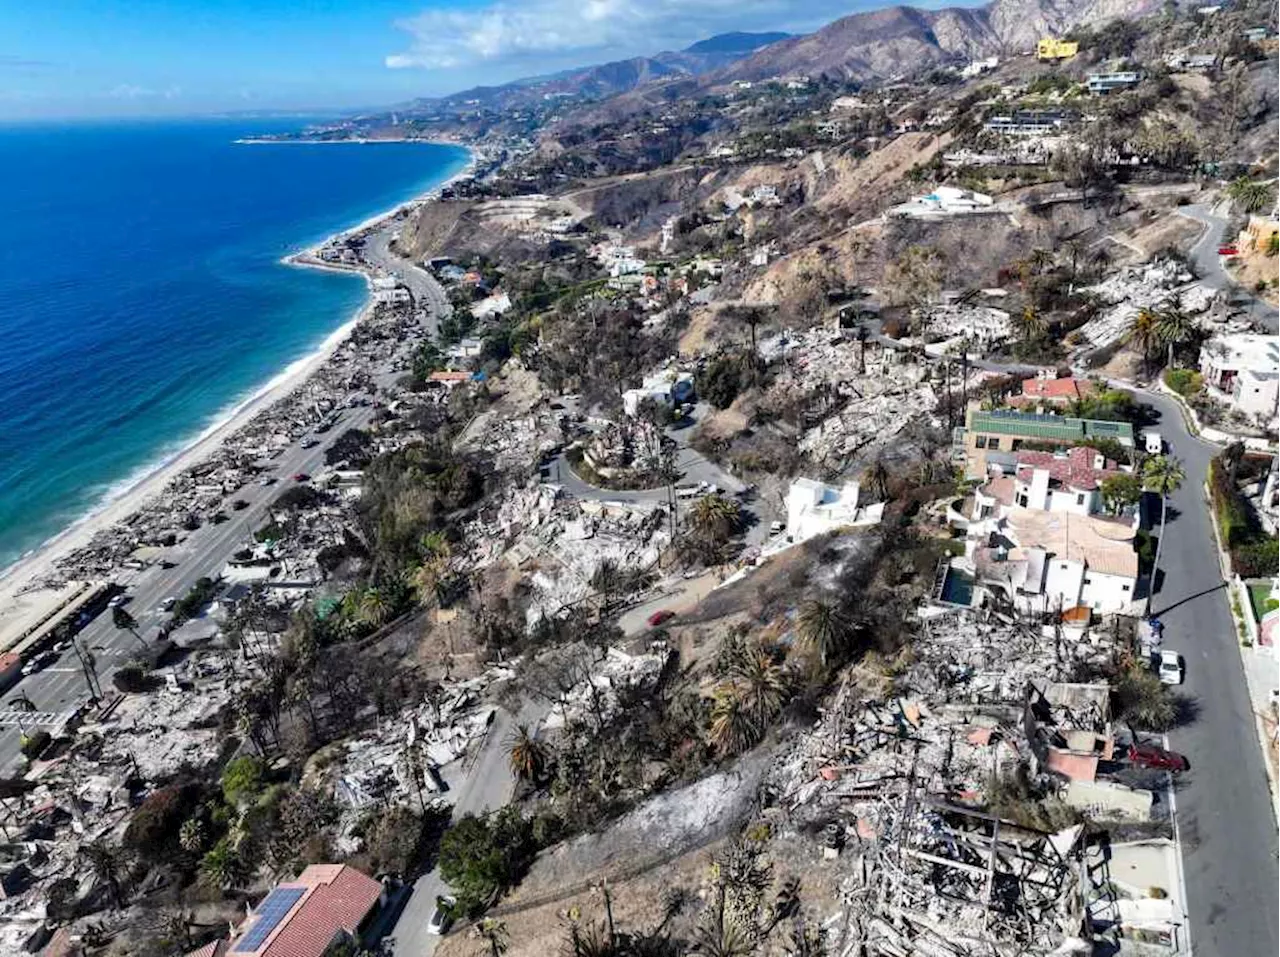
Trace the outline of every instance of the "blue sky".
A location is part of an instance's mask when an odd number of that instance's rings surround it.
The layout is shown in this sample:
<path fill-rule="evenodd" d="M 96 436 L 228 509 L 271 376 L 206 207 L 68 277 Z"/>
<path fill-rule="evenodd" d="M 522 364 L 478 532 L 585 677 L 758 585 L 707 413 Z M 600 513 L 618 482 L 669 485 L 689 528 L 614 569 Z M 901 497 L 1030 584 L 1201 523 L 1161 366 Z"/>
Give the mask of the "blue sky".
<path fill-rule="evenodd" d="M 311 109 L 376 107 L 563 68 L 681 47 L 720 31 L 780 29 L 805 32 L 844 14 L 883 4 L 869 0 L 511 0 L 195 0 L 8 0 L 0 5 L 0 118 L 136 115 L 177 115 L 253 109 Z"/>

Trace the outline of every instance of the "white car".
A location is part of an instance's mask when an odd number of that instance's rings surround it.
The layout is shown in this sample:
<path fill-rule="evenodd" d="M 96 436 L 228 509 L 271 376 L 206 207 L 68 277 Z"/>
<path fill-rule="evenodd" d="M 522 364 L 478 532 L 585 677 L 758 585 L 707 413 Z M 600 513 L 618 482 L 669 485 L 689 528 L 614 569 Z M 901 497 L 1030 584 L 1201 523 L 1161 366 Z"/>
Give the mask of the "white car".
<path fill-rule="evenodd" d="M 456 898 L 450 895 L 439 895 L 436 900 L 436 905 L 434 909 L 427 928 L 428 933 L 437 936 L 443 935 L 452 923 L 456 907 Z"/>
<path fill-rule="evenodd" d="M 168 612 L 172 610 L 176 604 L 176 598 L 172 597 L 167 597 L 160 603 L 161 611 Z"/>
<path fill-rule="evenodd" d="M 1174 651 L 1162 650 L 1159 656 L 1157 672 L 1161 682 L 1167 685 L 1179 685 L 1183 683 L 1185 670 L 1185 664 L 1181 655 Z"/>
<path fill-rule="evenodd" d="M 1160 455 L 1164 450 L 1164 443 L 1162 437 L 1159 432 L 1147 432 L 1145 435 L 1145 451 L 1151 455 Z"/>

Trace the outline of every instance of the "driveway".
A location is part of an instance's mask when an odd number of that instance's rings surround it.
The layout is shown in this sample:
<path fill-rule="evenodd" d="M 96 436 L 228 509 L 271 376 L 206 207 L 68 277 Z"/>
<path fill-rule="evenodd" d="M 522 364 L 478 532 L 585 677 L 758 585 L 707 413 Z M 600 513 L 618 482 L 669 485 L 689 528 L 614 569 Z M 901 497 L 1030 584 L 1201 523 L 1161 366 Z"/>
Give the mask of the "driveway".
<path fill-rule="evenodd" d="M 445 778 L 451 789 L 446 796 L 454 799 L 454 821 L 468 813 L 479 814 L 486 810 L 500 808 L 509 802 L 514 791 L 514 780 L 508 764 L 506 742 L 516 724 L 526 724 L 533 728 L 541 722 L 549 709 L 548 702 L 525 701 L 516 717 L 503 709 L 499 709 L 474 762 L 456 771 L 446 770 Z M 407 900 L 389 939 L 394 957 L 425 957 L 433 952 L 440 938 L 427 933 L 427 926 L 434 909 L 437 896 L 448 892 L 448 887 L 440 876 L 438 868 L 434 868 L 413 883 Z"/>
<path fill-rule="evenodd" d="M 1161 413 L 1158 428 L 1187 472 L 1186 482 L 1173 496 L 1161 559 L 1163 572 L 1151 609 L 1165 624 L 1165 647 L 1182 652 L 1187 662 L 1186 681 L 1180 690 L 1192 701 L 1194 719 L 1169 734 L 1172 747 L 1188 756 L 1193 769 L 1181 780 L 1177 800 L 1193 945 L 1198 957 L 1231 957 L 1280 953 L 1277 931 L 1277 833 L 1263 757 L 1257 736 L 1234 622 L 1221 572 L 1203 488 L 1210 460 L 1220 449 L 1189 434 L 1174 399 L 1146 393 L 1141 398 Z"/>

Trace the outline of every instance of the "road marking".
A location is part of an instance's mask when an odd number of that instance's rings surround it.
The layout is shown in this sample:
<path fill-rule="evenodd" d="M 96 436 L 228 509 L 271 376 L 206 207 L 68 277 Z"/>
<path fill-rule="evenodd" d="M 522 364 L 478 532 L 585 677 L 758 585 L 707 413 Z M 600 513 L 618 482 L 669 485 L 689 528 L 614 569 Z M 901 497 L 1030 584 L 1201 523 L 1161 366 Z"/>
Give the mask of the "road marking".
<path fill-rule="evenodd" d="M 31 712 L 15 710 L 0 711 L 0 725 L 18 726 L 44 725 L 49 726 L 58 725 L 64 723 L 74 714 L 73 710 L 55 713 L 47 712 Z"/>

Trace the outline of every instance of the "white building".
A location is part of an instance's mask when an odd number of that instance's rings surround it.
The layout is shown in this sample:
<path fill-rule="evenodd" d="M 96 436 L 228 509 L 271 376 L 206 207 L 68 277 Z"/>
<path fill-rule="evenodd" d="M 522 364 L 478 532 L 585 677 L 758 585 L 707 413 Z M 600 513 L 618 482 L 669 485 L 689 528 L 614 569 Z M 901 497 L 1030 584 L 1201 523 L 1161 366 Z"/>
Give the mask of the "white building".
<path fill-rule="evenodd" d="M 994 452 L 987 456 L 987 465 L 1003 472 L 975 490 L 975 498 L 971 519 L 977 521 L 993 517 L 1004 517 L 1014 508 L 1027 508 L 1042 511 L 1068 513 L 1087 516 L 1103 511 L 1101 487 L 1103 481 L 1122 472 L 1115 462 L 1106 460 L 1102 454 L 1088 446 L 1054 451 L 1023 451 L 1007 454 L 1013 463 L 1002 462 L 1003 455 Z"/>
<path fill-rule="evenodd" d="M 485 298 L 471 305 L 470 310 L 473 316 L 478 320 L 482 320 L 503 314 L 511 308 L 512 304 L 508 294 L 504 291 L 498 291 Z"/>
<path fill-rule="evenodd" d="M 622 395 L 624 412 L 629 416 L 635 417 L 644 401 L 652 401 L 668 407 L 690 401 L 695 395 L 694 378 L 691 373 L 683 373 L 673 370 L 664 370 L 645 379 L 640 388 L 626 390 Z"/>
<path fill-rule="evenodd" d="M 988 71 L 996 69 L 999 63 L 999 56 L 993 56 L 985 59 L 972 61 L 959 71 L 959 76 L 966 79 L 974 77 Z"/>
<path fill-rule="evenodd" d="M 875 524 L 881 522 L 885 503 L 859 505 L 860 487 L 857 482 L 849 482 L 838 488 L 811 479 L 799 478 L 792 483 L 787 500 L 787 538 L 794 543 L 803 542 L 816 536 L 845 527 Z"/>
<path fill-rule="evenodd" d="M 994 199 L 988 195 L 948 186 L 940 186 L 929 194 L 891 208 L 888 215 L 895 216 L 921 218 L 991 212 L 994 207 Z"/>
<path fill-rule="evenodd" d="M 976 576 L 986 589 L 1001 592 L 1021 613 L 1036 614 L 1083 606 L 1104 614 L 1132 610 L 1138 586 L 1138 556 L 1133 546 L 1135 531 L 1133 523 L 1065 512 L 1053 512 L 1015 506 L 1003 517 L 970 524 L 965 559 L 952 563 Z"/>
<path fill-rule="evenodd" d="M 1247 415 L 1256 416 L 1268 421 L 1275 419 L 1280 398 L 1280 342 L 1274 336 L 1237 334 L 1213 338 L 1202 345 L 1200 353 L 1200 371 L 1211 394 Z"/>
<path fill-rule="evenodd" d="M 372 298 L 376 303 L 387 304 L 404 303 L 409 302 L 411 298 L 409 290 L 400 286 L 395 277 L 387 276 L 374 278 L 370 282 L 372 290 Z"/>

